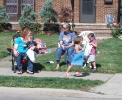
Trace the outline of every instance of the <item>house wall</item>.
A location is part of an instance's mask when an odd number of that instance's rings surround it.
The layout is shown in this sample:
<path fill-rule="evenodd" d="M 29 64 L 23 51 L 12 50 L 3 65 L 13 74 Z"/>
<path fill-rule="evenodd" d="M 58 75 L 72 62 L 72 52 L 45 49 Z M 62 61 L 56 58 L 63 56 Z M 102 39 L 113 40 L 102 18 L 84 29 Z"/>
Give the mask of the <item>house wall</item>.
<path fill-rule="evenodd" d="M 119 0 L 113 0 L 113 5 L 106 5 L 104 4 L 104 0 L 96 0 L 96 23 L 105 23 L 105 15 L 108 14 L 113 14 L 115 22 L 117 22 L 118 14 L 118 6 L 119 2 L 118 4 Z"/>
<path fill-rule="evenodd" d="M 118 4 L 119 0 L 113 0 L 113 5 L 104 5 L 104 0 L 96 0 L 96 6 L 95 4 L 96 8 L 96 23 L 105 23 L 105 16 L 106 14 L 110 14 L 110 13 L 114 15 L 115 22 L 117 22 L 118 14 Z M 71 8 L 71 3 L 70 1 L 72 0 L 53 0 L 54 8 L 56 10 L 58 11 L 56 12 L 60 12 L 60 11 L 62 7 L 67 7 Z M 74 6 L 74 21 L 75 23 L 79 23 L 80 22 L 79 19 L 80 12 L 79 14 L 80 10 L 80 0 L 73 0 L 75 1 Z M 38 13 L 39 13 L 46 0 L 35 0 L 35 12 Z M 3 3 L 4 0 L 0 0 L 0 5 L 4 5 L 4 1 Z M 41 19 L 42 18 L 37 19 L 40 21 Z"/>
<path fill-rule="evenodd" d="M 111 32 L 109 28 L 108 29 L 105 23 L 105 15 L 108 14 L 113 14 L 114 18 L 114 21 L 117 22 L 118 20 L 118 8 L 119 0 L 113 0 L 113 4 L 111 5 L 106 5 L 104 4 L 104 0 L 96 0 L 96 6 L 95 4 L 96 10 L 96 23 L 91 23 L 93 24 L 87 23 L 80 23 L 80 0 L 73 0 L 75 1 L 74 4 L 74 18 L 75 26 L 74 30 L 80 33 L 82 31 L 86 30 L 90 30 L 94 31 L 97 35 L 98 36 L 103 37 L 101 36 L 106 37 L 107 37 L 111 35 L 110 32 L 111 34 Z M 71 8 L 71 3 L 70 1 L 72 0 L 53 0 L 54 9 L 58 11 L 56 12 L 60 12 L 61 8 L 63 7 L 67 7 Z M 38 13 L 39 13 L 46 0 L 35 0 L 35 12 Z M 20 29 L 20 27 L 19 27 L 17 22 L 13 22 L 12 25 L 12 29 L 17 30 L 15 29 Z M 4 1 L 3 3 L 4 0 L 0 0 L 0 5 L 4 5 Z M 38 19 L 39 23 L 41 20 L 40 16 Z"/>
<path fill-rule="evenodd" d="M 5 0 L 0 0 L 0 5 L 3 5 L 3 1 Z"/>

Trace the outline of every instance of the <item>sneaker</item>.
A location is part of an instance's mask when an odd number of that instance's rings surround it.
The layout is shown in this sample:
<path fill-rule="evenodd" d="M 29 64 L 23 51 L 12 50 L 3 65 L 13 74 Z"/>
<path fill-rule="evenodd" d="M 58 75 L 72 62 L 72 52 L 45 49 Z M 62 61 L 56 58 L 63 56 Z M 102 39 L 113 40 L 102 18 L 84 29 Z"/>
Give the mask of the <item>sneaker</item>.
<path fill-rule="evenodd" d="M 92 71 L 92 73 L 96 72 L 96 68 L 95 67 Z"/>

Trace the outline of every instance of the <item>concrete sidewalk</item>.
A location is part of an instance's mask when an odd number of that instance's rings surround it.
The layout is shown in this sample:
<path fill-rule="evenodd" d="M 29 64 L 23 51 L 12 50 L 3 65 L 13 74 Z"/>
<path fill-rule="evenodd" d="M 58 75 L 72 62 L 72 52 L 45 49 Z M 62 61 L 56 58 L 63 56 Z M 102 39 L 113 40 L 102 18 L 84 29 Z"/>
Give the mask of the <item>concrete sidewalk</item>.
<path fill-rule="evenodd" d="M 85 75 L 81 77 L 75 77 L 74 74 L 76 73 L 72 72 L 71 71 L 71 76 L 67 78 L 85 79 L 94 80 L 101 80 L 105 82 L 105 84 L 93 88 L 88 92 L 81 91 L 75 90 L 56 89 L 52 89 L 48 88 L 47 89 L 41 88 L 14 88 L 4 87 L 0 87 L 0 93 L 6 94 L 4 93 L 27 94 L 31 94 L 42 95 L 55 96 L 59 96 L 76 97 L 83 97 L 100 98 L 110 98 L 121 99 L 122 97 L 122 78 L 122 74 L 109 74 L 93 73 L 82 73 Z M 32 75 L 26 73 L 26 72 L 21 75 L 16 74 L 18 73 L 13 73 L 13 71 L 9 68 L 5 68 L 1 67 L 0 70 L 0 75 L 7 76 L 16 76 L 21 77 L 21 76 L 38 77 L 53 77 L 66 78 L 65 76 L 65 72 L 61 72 L 55 71 L 57 72 L 42 71 L 38 73 L 36 73 Z"/>
<path fill-rule="evenodd" d="M 21 74 L 13 73 L 14 72 L 10 69 L 12 68 L 2 68 L 4 67 L 0 68 L 0 75 L 7 76 L 20 76 L 18 77 L 22 76 L 26 76 L 39 77 L 56 77 L 63 78 L 67 78 L 66 75 L 65 77 L 65 72 L 60 72 L 56 71 L 52 72 L 54 71 L 40 71 L 36 72 L 32 75 L 28 74 L 25 72 L 24 73 L 20 75 Z M 109 80 L 110 78 L 114 76 L 114 74 L 107 74 L 93 73 L 83 73 L 83 76 L 81 77 L 75 77 L 74 73 L 75 75 L 75 72 L 70 72 L 70 76 L 68 78 L 71 78 L 82 79 L 97 80 L 101 80 L 105 82 Z"/>

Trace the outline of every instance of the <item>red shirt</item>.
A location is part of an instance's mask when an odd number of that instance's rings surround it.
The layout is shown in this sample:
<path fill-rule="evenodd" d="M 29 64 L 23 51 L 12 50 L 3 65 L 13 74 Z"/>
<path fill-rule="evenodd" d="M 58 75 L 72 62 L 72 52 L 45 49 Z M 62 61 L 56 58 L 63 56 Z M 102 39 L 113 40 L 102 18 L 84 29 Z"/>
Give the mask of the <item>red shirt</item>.
<path fill-rule="evenodd" d="M 93 46 L 90 53 L 91 55 L 95 55 L 97 52 L 96 51 L 96 47 Z M 97 45 L 97 41 L 96 40 L 92 40 L 92 41 L 89 42 L 95 44 Z"/>

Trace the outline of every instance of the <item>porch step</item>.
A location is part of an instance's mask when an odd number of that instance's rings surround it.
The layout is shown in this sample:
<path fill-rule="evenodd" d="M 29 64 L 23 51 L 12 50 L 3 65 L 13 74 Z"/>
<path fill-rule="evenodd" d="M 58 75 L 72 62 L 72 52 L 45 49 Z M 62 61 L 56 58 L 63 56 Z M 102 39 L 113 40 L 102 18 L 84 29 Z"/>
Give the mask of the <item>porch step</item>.
<path fill-rule="evenodd" d="M 79 35 L 82 31 L 93 31 L 96 35 L 97 37 L 102 38 L 111 38 L 112 37 L 110 28 L 108 28 L 106 24 L 87 24 L 79 25 L 81 24 L 76 24 L 74 28 L 75 32 L 76 30 Z"/>

